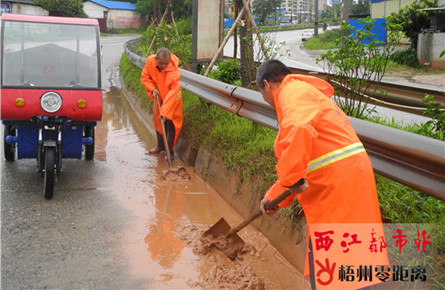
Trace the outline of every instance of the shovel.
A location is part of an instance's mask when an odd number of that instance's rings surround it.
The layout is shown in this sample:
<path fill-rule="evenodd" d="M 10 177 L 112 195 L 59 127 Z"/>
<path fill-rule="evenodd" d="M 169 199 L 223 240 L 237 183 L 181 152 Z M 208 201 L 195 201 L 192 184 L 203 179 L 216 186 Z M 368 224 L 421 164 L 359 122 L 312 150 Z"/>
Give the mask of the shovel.
<path fill-rule="evenodd" d="M 163 176 L 165 180 L 173 181 L 182 180 L 190 180 L 191 178 L 190 174 L 188 173 L 184 167 L 178 167 L 172 170 L 172 166 L 170 150 L 168 144 L 166 132 L 165 128 L 164 119 L 165 118 L 161 117 L 161 122 L 162 134 L 164 145 L 167 155 L 167 159 L 169 167 L 169 170 L 167 170 L 163 171 Z M 158 108 L 160 114 L 161 109 L 159 99 L 156 95 L 156 101 Z"/>
<path fill-rule="evenodd" d="M 237 234 L 237 232 L 244 228 L 257 218 L 262 215 L 262 211 L 259 209 L 246 218 L 239 224 L 237 226 L 231 227 L 223 217 L 215 224 L 205 232 L 204 231 L 203 237 L 210 236 L 215 239 L 226 239 L 226 242 L 223 247 L 217 247 L 221 250 L 231 259 L 235 259 L 238 253 L 243 247 L 245 243 Z M 265 209 L 268 210 L 272 209 L 280 203 L 289 196 L 292 194 L 289 190 L 286 190 L 274 199 L 265 205 Z M 215 244 L 221 244 L 216 242 Z"/>
<path fill-rule="evenodd" d="M 172 168 L 171 158 L 169 146 L 168 145 L 166 133 L 164 121 L 163 117 L 162 116 L 160 122 L 161 120 L 162 135 L 165 149 L 167 153 L 167 158 L 170 171 Z M 161 110 L 159 99 L 156 95 L 156 102 L 158 106 L 159 114 Z"/>

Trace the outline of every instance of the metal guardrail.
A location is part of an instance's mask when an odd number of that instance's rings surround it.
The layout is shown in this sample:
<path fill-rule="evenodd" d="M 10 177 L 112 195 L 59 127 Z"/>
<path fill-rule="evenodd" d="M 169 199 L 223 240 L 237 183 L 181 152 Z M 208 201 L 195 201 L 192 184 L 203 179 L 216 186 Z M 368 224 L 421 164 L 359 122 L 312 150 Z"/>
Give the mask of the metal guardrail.
<path fill-rule="evenodd" d="M 350 121 L 369 154 L 375 172 L 437 198 L 445 201 L 445 142 L 372 123 L 350 117 Z M 219 106 L 233 113 L 278 131 L 278 123 L 275 110 L 264 101 L 259 92 L 227 84 L 181 69 L 181 87 L 200 97 L 204 100 Z M 146 59 L 130 51 L 128 43 L 124 47 L 126 54 L 130 61 L 142 69 Z"/>
<path fill-rule="evenodd" d="M 427 95 L 431 95 L 435 96 L 434 101 L 445 105 L 445 90 L 436 89 L 432 86 L 418 85 L 415 86 L 411 85 L 405 85 L 403 86 L 392 83 L 386 82 L 383 80 L 378 84 L 374 81 L 368 81 L 371 83 L 370 90 L 371 91 L 377 88 L 371 99 L 371 103 L 397 110 L 411 113 L 419 115 L 422 115 L 427 106 L 421 100 Z M 333 76 L 327 73 L 296 68 L 290 68 L 292 73 L 317 76 L 331 83 L 335 87 L 341 90 L 335 82 Z"/>

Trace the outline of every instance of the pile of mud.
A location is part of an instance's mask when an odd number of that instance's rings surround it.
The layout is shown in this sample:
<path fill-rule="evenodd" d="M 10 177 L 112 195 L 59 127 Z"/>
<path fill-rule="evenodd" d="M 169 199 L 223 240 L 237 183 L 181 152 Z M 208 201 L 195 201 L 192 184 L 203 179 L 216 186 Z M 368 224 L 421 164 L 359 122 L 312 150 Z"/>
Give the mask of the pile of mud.
<path fill-rule="evenodd" d="M 180 166 L 167 170 L 162 170 L 163 179 L 169 182 L 178 181 L 182 181 L 189 180 L 192 178 L 191 177 L 190 173 L 188 173 L 185 167 Z"/>
<path fill-rule="evenodd" d="M 232 260 L 221 250 L 230 247 L 222 238 L 216 239 L 211 236 L 204 236 L 204 232 L 209 228 L 201 225 L 186 225 L 176 228 L 176 236 L 183 241 L 188 247 L 192 248 L 195 255 L 199 256 L 202 265 L 200 269 L 199 281 L 188 281 L 189 286 L 210 289 L 265 289 L 264 281 L 256 274 L 249 261 L 245 259 L 248 256 L 258 256 L 256 249 L 251 245 L 245 244 L 243 248 L 238 254 L 236 259 Z"/>
<path fill-rule="evenodd" d="M 202 246 L 202 250 L 205 254 L 215 248 L 221 251 L 226 254 L 229 258 L 234 259 L 240 254 L 244 251 L 244 244 L 242 240 L 235 235 L 229 236 L 222 234 L 212 233 L 214 234 L 208 234 L 206 231 L 200 239 L 200 241 Z"/>

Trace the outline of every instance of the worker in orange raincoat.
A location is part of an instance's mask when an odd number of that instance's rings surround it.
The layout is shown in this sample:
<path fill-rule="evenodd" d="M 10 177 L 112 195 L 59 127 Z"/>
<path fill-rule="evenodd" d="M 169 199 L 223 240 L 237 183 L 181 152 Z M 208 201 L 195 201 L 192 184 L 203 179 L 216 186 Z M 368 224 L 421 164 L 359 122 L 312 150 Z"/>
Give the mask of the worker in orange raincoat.
<path fill-rule="evenodd" d="M 293 193 L 278 206 L 288 207 L 296 197 L 301 205 L 305 214 L 308 232 L 307 254 L 304 273 L 306 278 L 311 273 L 311 285 L 317 288 L 336 289 L 359 288 L 383 282 L 370 276 L 359 280 L 357 275 L 347 281 L 341 279 L 341 268 L 349 266 L 387 265 L 386 271 L 389 266 L 385 244 L 380 243 L 384 237 L 380 211 L 372 166 L 367 154 L 344 112 L 330 99 L 334 92 L 333 87 L 323 80 L 312 76 L 292 74 L 284 64 L 277 60 L 267 60 L 258 68 L 256 81 L 265 101 L 275 108 L 279 124 L 279 131 L 275 141 L 274 148 L 278 161 L 276 167 L 278 178 L 276 182 L 266 193 L 259 207 L 265 214 L 274 214 L 278 208 L 266 211 L 263 206 L 287 189 Z M 374 237 L 375 248 L 370 243 Z M 381 238 L 377 245 L 377 237 Z"/>
<path fill-rule="evenodd" d="M 149 56 L 146 60 L 144 68 L 141 74 L 141 82 L 145 89 L 147 94 L 150 99 L 154 97 L 154 105 L 153 109 L 154 121 L 154 125 L 157 135 L 157 146 L 149 151 L 150 154 L 156 154 L 162 151 L 167 150 L 164 145 L 162 135 L 161 118 L 163 118 L 165 126 L 168 146 L 173 159 L 173 150 L 177 142 L 182 126 L 183 119 L 182 106 L 182 94 L 180 84 L 180 72 L 178 67 L 179 61 L 178 57 L 171 53 L 168 48 L 160 48 L 155 55 Z M 160 112 L 157 103 L 158 99 L 160 103 Z"/>

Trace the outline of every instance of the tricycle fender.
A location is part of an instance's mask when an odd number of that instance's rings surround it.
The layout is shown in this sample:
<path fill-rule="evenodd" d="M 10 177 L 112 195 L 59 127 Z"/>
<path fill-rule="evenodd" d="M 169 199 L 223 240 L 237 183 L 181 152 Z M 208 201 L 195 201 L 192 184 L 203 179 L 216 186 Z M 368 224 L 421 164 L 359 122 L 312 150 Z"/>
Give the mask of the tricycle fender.
<path fill-rule="evenodd" d="M 55 92 L 61 96 L 62 100 L 62 106 L 57 112 L 49 113 L 43 110 L 40 103 L 41 97 L 49 90 L 37 89 L 23 89 L 1 88 L 1 120 L 28 120 L 35 116 L 65 116 L 74 121 L 100 121 L 102 114 L 102 90 L 51 90 L 51 92 Z M 20 103 L 16 99 L 21 98 Z"/>

